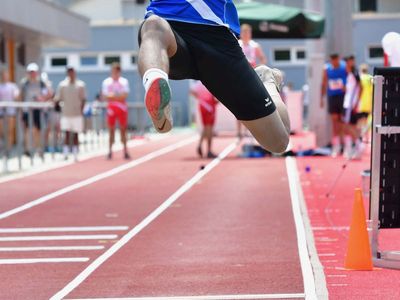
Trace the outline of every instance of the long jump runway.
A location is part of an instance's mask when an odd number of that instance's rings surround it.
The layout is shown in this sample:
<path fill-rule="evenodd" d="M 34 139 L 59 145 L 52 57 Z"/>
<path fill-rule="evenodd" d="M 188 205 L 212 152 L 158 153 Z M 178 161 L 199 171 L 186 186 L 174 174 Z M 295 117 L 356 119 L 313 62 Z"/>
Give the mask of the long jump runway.
<path fill-rule="evenodd" d="M 241 159 L 236 157 L 241 147 L 231 138 L 215 139 L 215 151 L 221 154 L 216 160 L 200 160 L 195 157 L 196 136 L 187 133 L 174 135 L 158 141 L 149 141 L 132 149 L 133 161 L 127 162 L 117 159 L 108 163 L 101 157 L 0 184 L 0 299 L 206 299 L 315 299 L 314 279 L 312 275 L 301 216 L 296 198 L 295 181 L 289 174 L 295 173 L 284 159 Z"/>

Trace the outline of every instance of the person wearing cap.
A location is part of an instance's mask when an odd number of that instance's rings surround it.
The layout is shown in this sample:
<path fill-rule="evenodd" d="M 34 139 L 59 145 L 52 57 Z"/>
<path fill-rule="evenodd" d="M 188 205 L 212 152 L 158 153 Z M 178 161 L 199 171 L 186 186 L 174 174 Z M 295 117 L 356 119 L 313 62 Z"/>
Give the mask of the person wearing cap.
<path fill-rule="evenodd" d="M 341 151 L 341 141 L 343 134 L 343 124 L 342 119 L 344 99 L 345 95 L 347 74 L 345 62 L 341 60 L 338 54 L 330 54 L 330 62 L 326 64 L 323 73 L 323 77 L 321 89 L 321 94 L 320 105 L 322 109 L 324 106 L 324 96 L 327 95 L 328 112 L 332 122 L 332 157 L 335 157 L 339 155 Z"/>
<path fill-rule="evenodd" d="M 20 84 L 20 100 L 24 102 L 43 102 L 48 101 L 51 97 L 51 93 L 45 82 L 40 78 L 39 73 L 39 66 L 35 63 L 29 63 L 26 69 L 28 75 L 24 78 L 23 78 Z M 34 147 L 39 150 L 39 152 L 42 156 L 43 152 L 43 149 L 39 149 L 40 145 L 40 129 L 45 124 L 41 124 L 41 109 L 32 109 L 33 121 L 33 131 Z M 28 151 L 32 151 L 34 149 L 28 149 L 28 141 L 29 131 L 27 130 L 29 126 L 29 118 L 28 109 L 25 107 L 23 115 L 23 121 L 25 128 L 25 140 L 26 154 L 31 155 Z"/>
<path fill-rule="evenodd" d="M 75 70 L 72 66 L 67 66 L 67 77 L 59 83 L 54 100 L 58 103 L 60 103 L 61 108 L 61 129 L 65 134 L 63 153 L 66 160 L 71 151 L 73 155 L 76 162 L 79 149 L 79 133 L 83 132 L 84 126 L 83 110 L 86 99 L 86 84 L 81 80 L 77 78 Z"/>
<path fill-rule="evenodd" d="M 344 154 L 345 158 L 350 159 L 360 159 L 360 154 L 361 146 L 360 133 L 357 127 L 358 115 L 358 106 L 362 89 L 360 81 L 360 76 L 357 69 L 355 65 L 355 57 L 351 55 L 345 58 L 346 64 L 347 75 L 346 82 L 346 91 L 343 105 L 344 111 L 343 115 L 344 129 Z"/>
<path fill-rule="evenodd" d="M 107 156 L 108 159 L 112 159 L 112 149 L 115 138 L 115 130 L 116 122 L 118 121 L 120 127 L 121 139 L 124 149 L 124 159 L 131 159 L 127 147 L 127 139 L 126 134 L 128 118 L 128 109 L 126 100 L 130 91 L 129 87 L 129 83 L 127 79 L 121 76 L 121 68 L 119 63 L 113 63 L 111 66 L 111 76 L 104 80 L 102 84 L 102 96 L 108 101 L 107 112 L 107 118 L 109 130 L 109 152 Z"/>

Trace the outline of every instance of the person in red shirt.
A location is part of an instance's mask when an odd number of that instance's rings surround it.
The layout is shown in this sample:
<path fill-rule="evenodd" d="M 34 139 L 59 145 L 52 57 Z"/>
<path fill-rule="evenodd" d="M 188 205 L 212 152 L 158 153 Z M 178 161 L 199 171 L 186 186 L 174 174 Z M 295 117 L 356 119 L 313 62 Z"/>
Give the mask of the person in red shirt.
<path fill-rule="evenodd" d="M 124 159 L 131 159 L 127 147 L 127 139 L 126 135 L 128 116 L 128 108 L 126 100 L 130 91 L 129 88 L 129 83 L 127 79 L 121 76 L 121 69 L 119 63 L 113 63 L 111 67 L 111 76 L 104 80 L 102 86 L 102 96 L 108 101 L 107 114 L 107 118 L 109 129 L 109 152 L 107 158 L 112 160 L 112 148 L 115 138 L 115 127 L 117 120 L 120 125 L 121 139 L 124 149 Z"/>
<path fill-rule="evenodd" d="M 213 130 L 215 122 L 216 110 L 216 106 L 218 102 L 215 98 L 207 89 L 201 82 L 197 82 L 193 87 L 191 91 L 192 95 L 198 100 L 199 106 L 203 128 L 200 138 L 198 147 L 197 151 L 200 157 L 203 157 L 202 144 L 205 139 L 207 143 L 207 158 L 215 158 L 216 156 L 211 150 L 212 146 Z"/>

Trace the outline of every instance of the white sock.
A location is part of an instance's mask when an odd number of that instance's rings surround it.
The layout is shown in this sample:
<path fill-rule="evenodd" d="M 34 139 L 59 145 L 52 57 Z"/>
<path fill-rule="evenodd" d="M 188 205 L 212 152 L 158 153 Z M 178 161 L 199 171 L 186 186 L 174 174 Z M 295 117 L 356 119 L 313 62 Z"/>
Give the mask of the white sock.
<path fill-rule="evenodd" d="M 155 68 L 151 68 L 146 71 L 143 76 L 143 85 L 146 91 L 147 91 L 151 84 L 155 79 L 162 78 L 168 81 L 168 74 L 163 71 L 163 70 Z"/>
<path fill-rule="evenodd" d="M 63 147 L 63 152 L 64 156 L 68 155 L 69 151 L 69 146 L 65 145 Z"/>
<path fill-rule="evenodd" d="M 75 155 L 77 155 L 79 151 L 79 150 L 78 146 L 72 146 L 72 153 Z"/>

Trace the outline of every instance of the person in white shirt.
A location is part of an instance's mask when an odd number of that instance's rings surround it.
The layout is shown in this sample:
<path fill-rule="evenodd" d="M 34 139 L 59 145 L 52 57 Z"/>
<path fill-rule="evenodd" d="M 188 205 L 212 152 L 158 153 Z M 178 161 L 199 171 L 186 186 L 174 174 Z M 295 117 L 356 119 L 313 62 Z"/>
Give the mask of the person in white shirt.
<path fill-rule="evenodd" d="M 263 65 L 267 64 L 267 59 L 260 45 L 252 39 L 252 27 L 248 24 L 241 24 L 241 30 L 240 35 L 239 44 L 242 49 L 245 56 L 252 68 L 256 68 L 259 64 Z M 243 135 L 242 132 L 242 125 L 239 120 L 237 123 L 237 134 L 240 139 Z"/>
<path fill-rule="evenodd" d="M 36 63 L 29 63 L 26 69 L 28 75 L 24 78 L 23 78 L 20 84 L 20 100 L 27 103 L 38 102 L 46 102 L 52 98 L 51 92 L 45 82 L 40 78 L 39 67 Z M 24 107 L 22 119 L 25 129 L 25 154 L 29 156 L 33 155 L 35 148 L 39 155 L 43 156 L 44 145 L 41 145 L 40 133 L 41 129 L 47 124 L 42 124 L 42 119 L 41 115 L 46 111 L 43 109 L 35 108 L 31 109 L 32 115 L 33 126 L 32 130 L 33 134 L 33 146 L 29 142 L 29 131 L 30 125 L 29 110 Z"/>
<path fill-rule="evenodd" d="M 15 143 L 16 139 L 16 108 L 10 107 L 6 108 L 0 108 L 0 137 L 2 137 L 7 144 L 7 150 L 10 150 Z M 8 71 L 5 69 L 0 69 L 0 102 L 11 102 L 16 101 L 19 95 L 19 90 L 16 84 L 10 81 Z M 7 133 L 5 132 L 5 128 L 3 128 L 3 122 L 2 118 L 6 118 L 7 126 Z M 8 139 L 5 139 L 5 136 L 8 136 Z"/>
<path fill-rule="evenodd" d="M 127 137 L 126 135 L 128 119 L 128 108 L 126 100 L 130 91 L 129 87 L 129 83 L 127 79 L 121 76 L 121 68 L 119 63 L 113 63 L 111 67 L 111 76 L 104 80 L 102 84 L 102 96 L 108 101 L 107 111 L 109 134 L 109 152 L 107 158 L 112 160 L 112 149 L 115 139 L 115 127 L 117 120 L 119 124 L 121 135 L 121 139 L 124 149 L 124 159 L 131 159 L 127 147 Z"/>
<path fill-rule="evenodd" d="M 79 133 L 83 132 L 84 128 L 83 109 L 86 99 L 86 87 L 85 83 L 77 78 L 76 73 L 73 67 L 67 67 L 67 77 L 59 83 L 54 101 L 61 103 L 62 110 L 61 111 L 61 130 L 65 132 L 65 137 L 63 151 L 66 160 L 70 151 L 70 145 L 72 144 L 71 150 L 76 161 L 79 150 Z"/>
<path fill-rule="evenodd" d="M 254 68 L 258 65 L 267 64 L 267 59 L 260 45 L 252 39 L 252 29 L 250 25 L 246 24 L 241 24 L 241 30 L 239 42 L 244 54 L 252 67 Z"/>

